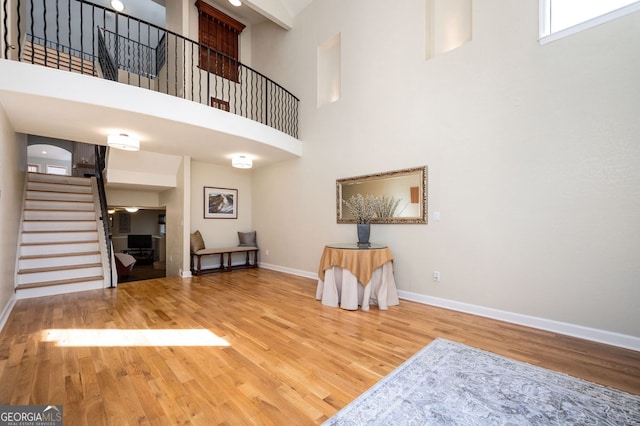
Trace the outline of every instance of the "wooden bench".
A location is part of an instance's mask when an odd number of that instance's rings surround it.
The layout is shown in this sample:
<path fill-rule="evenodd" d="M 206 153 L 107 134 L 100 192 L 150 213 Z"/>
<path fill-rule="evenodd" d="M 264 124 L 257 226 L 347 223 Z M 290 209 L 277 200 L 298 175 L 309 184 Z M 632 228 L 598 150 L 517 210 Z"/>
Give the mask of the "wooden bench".
<path fill-rule="evenodd" d="M 234 267 L 253 268 L 258 267 L 258 247 L 248 246 L 236 246 L 238 247 L 216 248 L 207 248 L 191 253 L 192 259 L 192 273 L 195 275 L 199 275 L 206 272 L 223 271 L 231 271 Z M 219 254 L 220 258 L 220 266 L 215 268 L 210 268 L 202 269 L 201 262 L 201 258 L 204 256 L 214 256 Z M 232 266 L 232 253 L 241 253 L 246 253 L 246 260 L 244 265 Z M 253 252 L 253 265 L 250 261 L 250 253 Z M 226 267 L 224 259 L 225 253 L 227 256 L 227 262 Z"/>

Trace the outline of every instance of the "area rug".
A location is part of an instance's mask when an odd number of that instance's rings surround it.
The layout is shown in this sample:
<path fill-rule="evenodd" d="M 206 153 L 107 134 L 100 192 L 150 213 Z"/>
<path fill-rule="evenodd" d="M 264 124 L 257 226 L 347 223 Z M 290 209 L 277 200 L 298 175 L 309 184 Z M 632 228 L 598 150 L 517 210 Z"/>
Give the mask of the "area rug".
<path fill-rule="evenodd" d="M 436 339 L 355 400 L 326 421 L 325 425 L 561 425 L 640 425 L 640 397 L 592 383 L 443 339 Z"/>

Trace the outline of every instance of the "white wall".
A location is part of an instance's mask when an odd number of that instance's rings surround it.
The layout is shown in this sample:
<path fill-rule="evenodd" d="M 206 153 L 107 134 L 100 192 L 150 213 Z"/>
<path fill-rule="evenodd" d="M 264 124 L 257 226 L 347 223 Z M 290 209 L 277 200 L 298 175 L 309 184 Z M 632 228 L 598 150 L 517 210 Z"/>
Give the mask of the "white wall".
<path fill-rule="evenodd" d="M 160 193 L 157 191 L 152 191 L 132 189 L 106 188 L 106 194 L 109 206 L 110 207 L 145 207 L 149 208 L 154 207 L 161 207 L 160 200 Z"/>
<path fill-rule="evenodd" d="M 190 219 L 189 215 L 190 205 L 189 195 L 190 193 L 190 157 L 184 156 L 177 172 L 176 177 L 177 184 L 176 188 L 164 191 L 159 194 L 160 205 L 166 206 L 166 276 L 185 275 L 185 271 L 190 271 L 189 246 L 189 239 Z"/>
<path fill-rule="evenodd" d="M 14 283 L 16 263 L 16 250 L 20 223 L 26 166 L 26 155 L 27 139 L 25 135 L 15 133 L 8 121 L 4 110 L 0 105 L 0 235 L 3 235 L 0 239 L 0 330 L 6 320 L 14 301 Z"/>
<path fill-rule="evenodd" d="M 252 170 L 235 169 L 230 167 L 218 166 L 191 160 L 191 190 L 190 199 L 191 215 L 190 219 L 191 225 L 190 233 L 200 230 L 206 247 L 214 248 L 219 247 L 233 247 L 239 244 L 237 232 L 248 232 L 254 230 L 252 223 L 252 186 L 251 182 Z M 204 186 L 232 189 L 238 189 L 237 211 L 238 215 L 237 219 L 204 219 Z M 202 258 L 202 267 L 219 266 L 219 259 Z M 261 237 L 258 233 L 258 242 Z"/>
<path fill-rule="evenodd" d="M 269 22 L 253 28 L 253 65 L 300 97 L 300 137 L 304 144 L 304 157 L 253 171 L 253 223 L 259 234 L 264 262 L 287 268 L 315 272 L 325 243 L 356 240 L 355 226 L 335 223 L 335 179 L 423 165 L 429 165 L 429 225 L 373 225 L 372 241 L 389 244 L 395 256 L 396 281 L 402 291 L 632 336 L 640 337 L 640 167 L 640 78 L 640 13 L 630 15 L 544 46 L 538 45 L 538 0 L 473 2 L 473 40 L 453 51 L 425 60 L 425 2 L 348 1 L 326 0 L 314 2 L 297 17 L 295 28 L 287 33 Z M 321 43 L 336 33 L 341 33 L 342 99 L 318 109 L 316 99 L 316 49 Z M 430 280 L 433 269 L 441 271 L 441 283 Z M 441 221 L 433 222 L 433 211 L 441 212 Z"/>

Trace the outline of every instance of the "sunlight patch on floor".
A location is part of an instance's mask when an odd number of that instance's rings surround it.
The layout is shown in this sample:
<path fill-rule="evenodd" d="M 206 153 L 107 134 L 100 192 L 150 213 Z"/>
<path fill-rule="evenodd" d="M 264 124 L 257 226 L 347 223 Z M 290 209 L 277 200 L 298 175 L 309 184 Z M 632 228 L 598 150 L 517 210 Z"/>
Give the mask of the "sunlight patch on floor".
<path fill-rule="evenodd" d="M 75 347 L 107 347 L 130 346 L 231 346 L 226 340 L 205 329 L 48 329 L 42 331 L 41 341 L 56 343 L 56 346 Z"/>

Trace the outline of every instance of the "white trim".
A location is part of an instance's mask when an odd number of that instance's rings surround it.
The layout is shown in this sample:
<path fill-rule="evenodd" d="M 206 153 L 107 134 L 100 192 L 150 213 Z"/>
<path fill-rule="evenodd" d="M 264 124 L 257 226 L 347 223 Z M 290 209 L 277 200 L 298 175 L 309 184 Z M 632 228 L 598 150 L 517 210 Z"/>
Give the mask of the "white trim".
<path fill-rule="evenodd" d="M 538 42 L 542 45 L 555 41 L 607 22 L 635 12 L 640 11 L 640 1 L 628 5 L 567 28 L 550 34 L 544 35 L 548 30 L 548 23 L 546 23 L 548 13 L 544 12 L 543 7 L 546 7 L 548 0 L 540 0 L 540 36 Z"/>
<path fill-rule="evenodd" d="M 178 275 L 182 278 L 191 278 L 192 276 L 192 274 L 190 270 L 188 271 L 184 271 L 180 269 L 178 273 Z"/>
<path fill-rule="evenodd" d="M 640 351 L 640 337 L 627 335 L 561 322 L 505 311 L 440 298 L 404 291 L 397 291 L 400 298 L 416 302 L 440 307 L 517 324 L 579 338 L 633 350 Z"/>
<path fill-rule="evenodd" d="M 280 266 L 261 262 L 258 267 L 262 268 L 272 270 L 302 277 L 311 279 L 318 280 L 317 272 L 313 273 L 306 271 L 289 268 L 284 267 Z"/>
<path fill-rule="evenodd" d="M 567 323 L 500 310 L 471 304 L 404 291 L 398 290 L 399 298 L 427 305 L 435 306 L 512 323 L 543 330 L 628 349 L 640 351 L 640 337 L 633 336 Z M 317 280 L 319 279 L 317 273 L 298 270 L 282 267 L 275 265 L 261 263 L 260 267 Z"/>
<path fill-rule="evenodd" d="M 13 293 L 4 308 L 0 314 L 0 332 L 1 332 L 6 324 L 7 321 L 17 300 L 14 293 Z"/>

